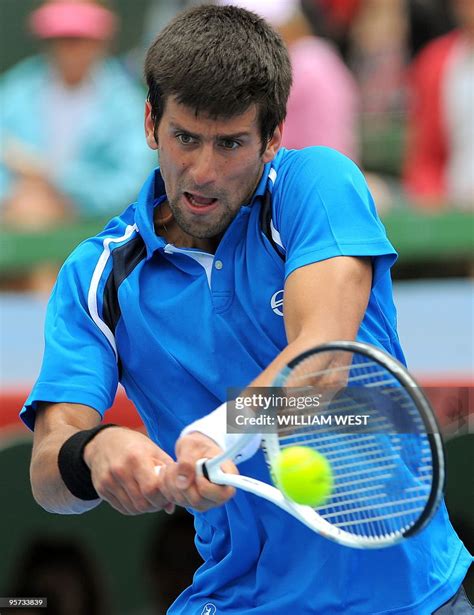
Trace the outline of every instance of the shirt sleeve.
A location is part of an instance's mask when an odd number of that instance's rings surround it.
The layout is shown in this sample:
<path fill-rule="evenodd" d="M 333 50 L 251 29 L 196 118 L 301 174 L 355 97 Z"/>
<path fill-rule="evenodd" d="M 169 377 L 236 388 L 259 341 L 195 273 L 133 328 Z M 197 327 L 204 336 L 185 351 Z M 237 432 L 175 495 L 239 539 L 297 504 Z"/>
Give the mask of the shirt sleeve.
<path fill-rule="evenodd" d="M 316 262 L 339 256 L 374 257 L 374 285 L 396 260 L 396 252 L 388 240 L 383 225 L 378 217 L 375 205 L 363 175 L 353 162 L 335 150 L 322 147 L 314 147 L 299 151 L 289 152 L 288 161 L 279 168 L 274 190 L 274 215 L 275 225 L 286 253 L 285 266 L 285 277 L 289 276 L 295 269 Z"/>
<path fill-rule="evenodd" d="M 118 383 L 118 369 L 114 351 L 110 343 L 94 321 L 88 309 L 88 297 L 94 266 L 83 266 L 91 260 L 80 258 L 81 247 L 66 262 L 60 272 L 48 305 L 45 324 L 45 347 L 41 371 L 37 381 L 19 416 L 30 429 L 34 429 L 35 413 L 39 401 L 76 403 L 93 407 L 101 416 L 113 403 Z"/>

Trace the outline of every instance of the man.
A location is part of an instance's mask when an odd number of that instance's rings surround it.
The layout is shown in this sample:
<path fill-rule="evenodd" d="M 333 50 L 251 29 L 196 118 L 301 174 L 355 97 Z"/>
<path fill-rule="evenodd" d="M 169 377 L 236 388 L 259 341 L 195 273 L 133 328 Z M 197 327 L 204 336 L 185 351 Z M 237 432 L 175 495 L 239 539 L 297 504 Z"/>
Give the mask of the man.
<path fill-rule="evenodd" d="M 123 199 L 132 198 L 153 163 L 148 150 L 139 135 L 142 115 L 142 93 L 117 60 L 108 54 L 118 23 L 115 14 L 100 3 L 92 0 L 45 0 L 29 16 L 29 28 L 41 45 L 41 53 L 24 60 L 0 77 L 0 99 L 2 103 L 0 130 L 2 145 L 0 164 L 0 219 L 9 226 L 39 230 L 76 218 L 111 215 Z M 121 139 L 116 138 L 119 123 Z"/>
<path fill-rule="evenodd" d="M 144 123 L 148 145 L 159 152 L 160 167 L 145 185 L 137 201 L 97 237 L 85 242 L 71 255 L 60 274 L 48 310 L 46 351 L 41 375 L 23 410 L 23 418 L 35 431 L 31 476 L 34 496 L 45 509 L 59 513 L 81 513 L 106 501 L 126 515 L 187 505 L 195 513 L 196 544 L 205 563 L 168 613 L 198 615 L 210 609 L 225 614 L 350 613 L 430 613 L 457 592 L 471 559 L 452 530 L 443 507 L 427 530 L 400 547 L 368 552 L 347 549 L 318 536 L 265 500 L 211 484 L 194 474 L 195 461 L 218 454 L 227 439 L 221 425 L 228 386 L 270 385 L 277 371 L 301 350 L 338 337 L 374 342 L 401 358 L 388 272 L 395 258 L 360 172 L 346 157 L 324 147 L 290 152 L 280 148 L 291 74 L 287 52 L 279 36 L 257 15 L 235 7 L 204 6 L 182 13 L 164 29 L 148 52 L 145 69 L 149 90 Z M 111 405 L 119 378 L 139 410 L 151 437 L 118 427 L 98 427 L 101 414 Z M 244 472 L 269 480 L 260 451 L 241 464 Z M 271 197 L 273 221 L 263 224 L 262 206 Z M 227 461 L 226 471 L 238 471 Z"/>
<path fill-rule="evenodd" d="M 359 155 L 358 148 L 359 94 L 355 79 L 341 58 L 336 48 L 327 37 L 328 29 L 323 23 L 327 20 L 328 7 L 314 7 L 304 10 L 300 0 L 219 0 L 219 4 L 224 5 L 232 4 L 257 12 L 276 29 L 287 45 L 291 61 L 293 82 L 288 102 L 282 145 L 288 149 L 298 149 L 314 145 L 324 145 L 335 149 L 357 162 Z M 316 35 L 310 19 L 310 10 L 317 14 L 318 30 Z"/>

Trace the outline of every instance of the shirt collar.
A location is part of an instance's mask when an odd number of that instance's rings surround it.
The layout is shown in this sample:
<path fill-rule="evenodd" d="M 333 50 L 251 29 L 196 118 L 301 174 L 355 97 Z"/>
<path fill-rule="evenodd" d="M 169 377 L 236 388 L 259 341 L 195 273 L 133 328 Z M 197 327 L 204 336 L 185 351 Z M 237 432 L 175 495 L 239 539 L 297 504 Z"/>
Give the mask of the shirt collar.
<path fill-rule="evenodd" d="M 164 182 L 158 167 L 151 173 L 142 187 L 138 196 L 135 220 L 139 232 L 145 242 L 148 258 L 152 255 L 155 250 L 165 247 L 166 241 L 161 237 L 156 234 L 154 226 L 154 211 L 155 207 L 164 201 L 166 197 Z M 271 168 L 271 162 L 264 165 L 263 173 L 247 207 L 251 206 L 260 198 L 265 194 Z"/>
<path fill-rule="evenodd" d="M 138 196 L 135 220 L 139 232 L 145 242 L 148 258 L 152 255 L 155 250 L 162 248 L 166 245 L 164 239 L 156 234 L 154 226 L 154 210 L 156 206 L 164 200 L 166 196 L 164 184 L 158 167 L 149 176 L 142 187 Z"/>
<path fill-rule="evenodd" d="M 271 169 L 271 162 L 264 164 L 263 173 L 255 190 L 250 201 L 249 205 L 253 205 L 258 198 L 262 197 L 265 193 L 267 187 L 267 183 L 269 178 L 269 174 Z"/>

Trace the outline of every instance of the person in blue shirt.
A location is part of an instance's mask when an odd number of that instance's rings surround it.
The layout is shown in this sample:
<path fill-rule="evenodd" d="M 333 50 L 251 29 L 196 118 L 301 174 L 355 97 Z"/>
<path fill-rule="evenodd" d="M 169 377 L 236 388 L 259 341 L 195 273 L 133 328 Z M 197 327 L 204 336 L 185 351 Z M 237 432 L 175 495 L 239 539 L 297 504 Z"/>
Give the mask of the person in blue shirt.
<path fill-rule="evenodd" d="M 194 473 L 196 460 L 217 455 L 227 443 L 224 406 L 228 387 L 269 386 L 280 369 L 302 350 L 333 339 L 356 339 L 377 345 L 402 360 L 389 274 L 396 255 L 386 236 L 362 174 L 350 160 L 329 148 L 315 147 L 293 152 L 280 147 L 291 75 L 287 51 L 279 36 L 257 15 L 236 7 L 203 6 L 180 13 L 158 36 L 148 52 L 145 68 L 149 91 L 145 114 L 146 141 L 159 155 L 160 167 L 148 178 L 136 202 L 109 223 L 101 234 L 82 243 L 64 264 L 51 297 L 46 322 L 46 347 L 41 374 L 23 409 L 22 418 L 34 431 L 31 476 L 34 498 L 47 510 L 58 513 L 82 513 L 106 501 L 120 512 L 131 515 L 185 506 L 195 515 L 196 545 L 204 561 L 190 585 L 169 609 L 171 615 L 200 615 L 207 613 L 273 615 L 354 613 L 429 614 L 451 599 L 461 604 L 458 593 L 471 558 L 450 524 L 444 504 L 428 527 L 405 543 L 391 548 L 365 551 L 346 548 L 322 538 L 264 499 L 213 484 Z M 144 421 L 149 435 L 100 422 L 105 411 L 111 406 L 119 380 Z M 223 469 L 270 481 L 262 452 L 254 447 L 238 467 L 227 461 Z"/>
<path fill-rule="evenodd" d="M 142 90 L 129 76 L 119 60 L 108 53 L 118 23 L 115 14 L 100 3 L 87 0 L 45 0 L 30 14 L 29 25 L 32 33 L 41 44 L 41 53 L 22 61 L 0 76 L 0 98 L 2 102 L 0 117 L 0 137 L 2 144 L 2 155 L 0 161 L 0 219 L 10 226 L 40 229 L 73 219 L 113 215 L 121 202 L 135 197 L 136 191 L 154 165 L 153 157 L 140 135 L 143 118 Z"/>

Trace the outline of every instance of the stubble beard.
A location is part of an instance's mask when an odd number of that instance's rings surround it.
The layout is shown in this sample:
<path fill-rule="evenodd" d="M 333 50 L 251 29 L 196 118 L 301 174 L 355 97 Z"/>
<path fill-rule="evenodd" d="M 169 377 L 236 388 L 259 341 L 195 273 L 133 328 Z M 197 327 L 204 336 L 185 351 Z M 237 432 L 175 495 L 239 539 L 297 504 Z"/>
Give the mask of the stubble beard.
<path fill-rule="evenodd" d="M 227 199 L 219 198 L 219 208 L 210 215 L 216 216 L 217 219 L 207 222 L 203 220 L 201 223 L 188 218 L 179 203 L 180 197 L 176 198 L 168 198 L 168 203 L 173 215 L 175 221 L 182 231 L 191 236 L 197 239 L 210 239 L 223 234 L 239 211 L 233 211 L 227 202 Z M 185 198 L 181 191 L 181 194 L 181 199 Z"/>

